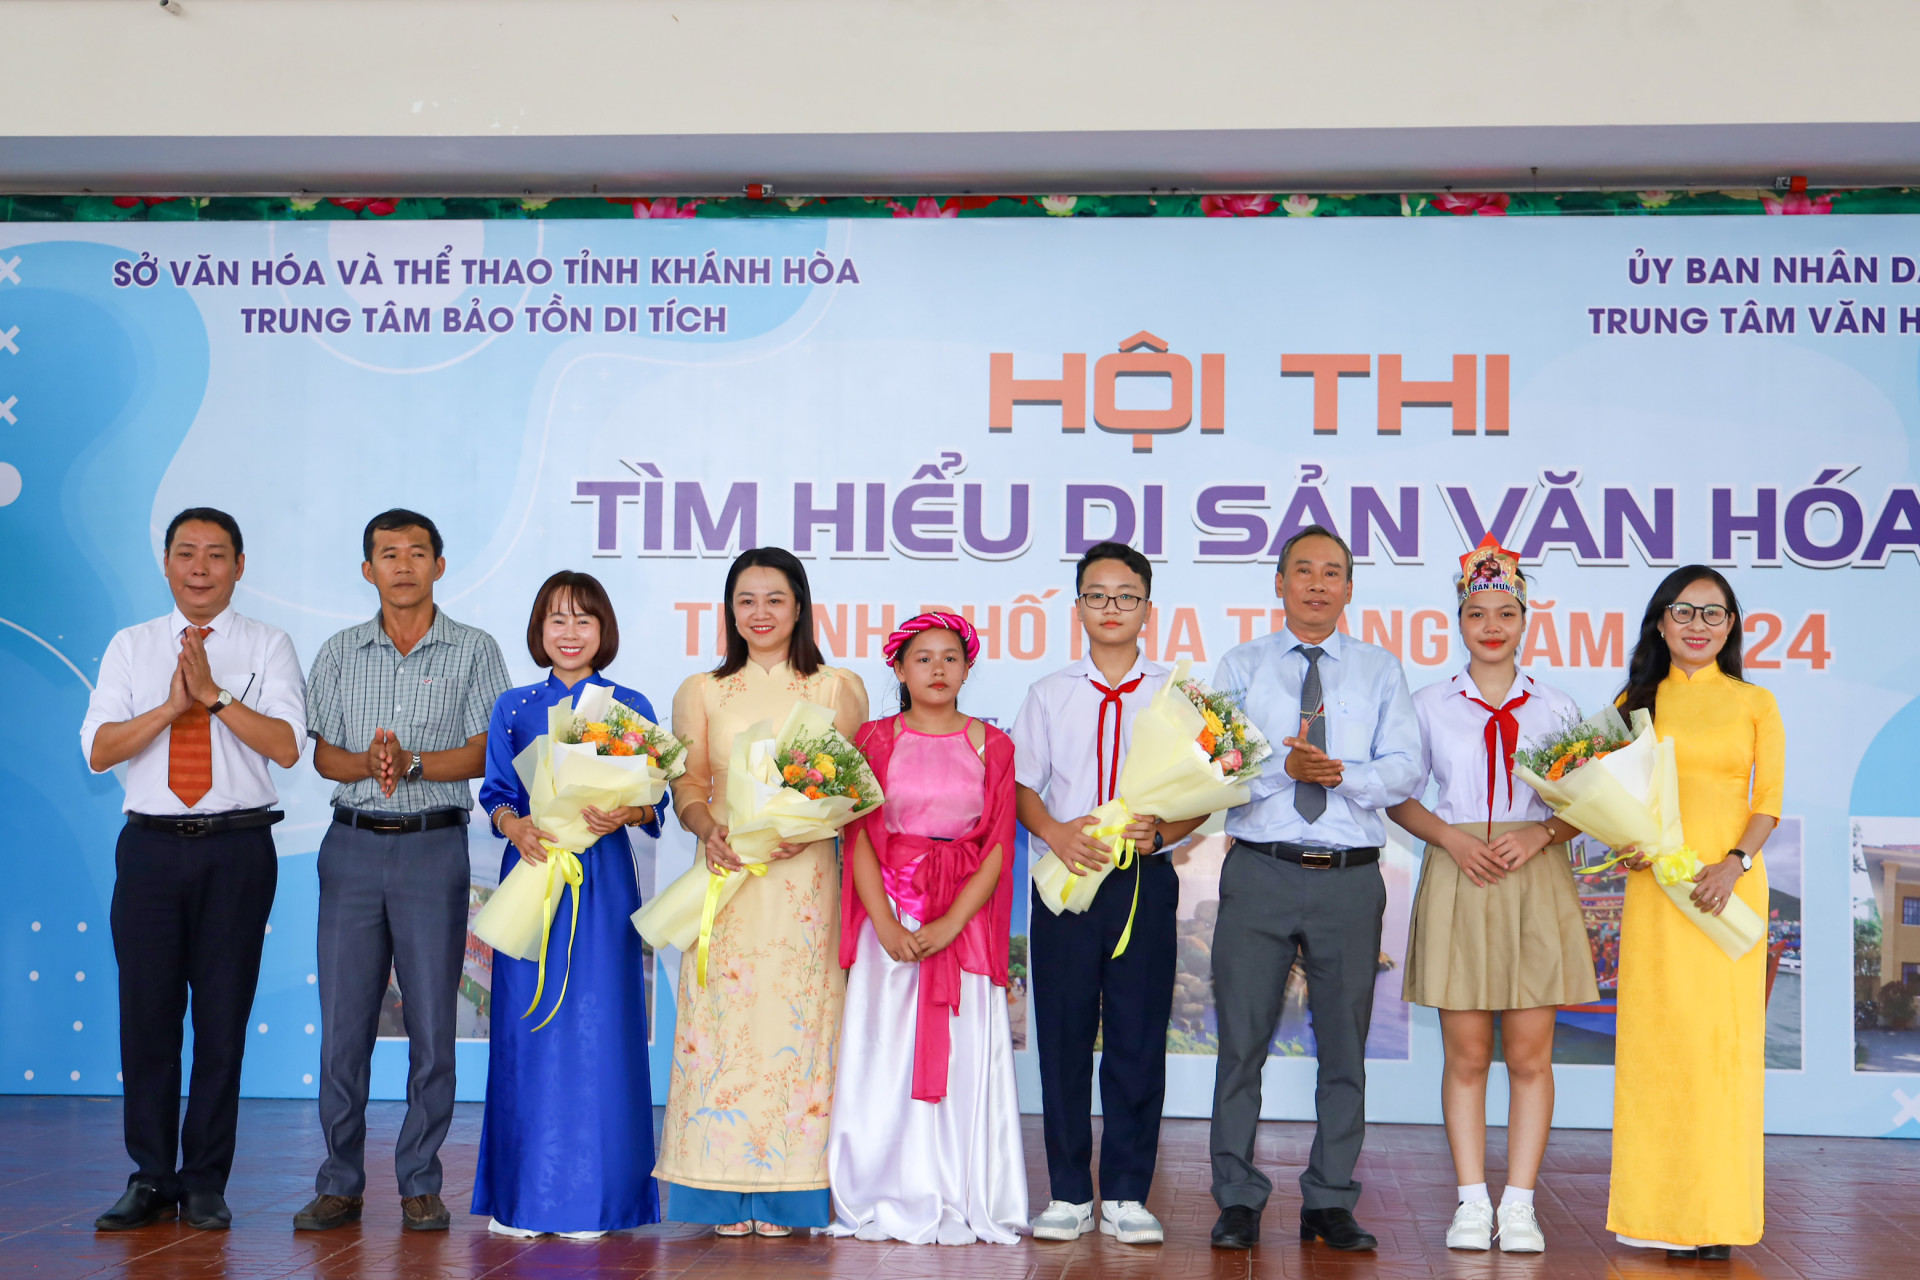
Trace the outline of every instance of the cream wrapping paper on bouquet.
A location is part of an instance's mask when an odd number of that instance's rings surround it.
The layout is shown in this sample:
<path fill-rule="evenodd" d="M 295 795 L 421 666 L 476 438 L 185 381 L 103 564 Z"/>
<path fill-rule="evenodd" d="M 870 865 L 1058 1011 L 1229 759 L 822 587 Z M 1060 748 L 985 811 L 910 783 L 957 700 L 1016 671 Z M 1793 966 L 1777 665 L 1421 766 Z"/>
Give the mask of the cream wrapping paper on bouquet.
<path fill-rule="evenodd" d="M 770 720 L 758 722 L 736 734 L 731 748 L 726 790 L 728 843 L 746 870 L 715 874 L 697 851 L 695 864 L 631 917 L 642 937 L 656 949 L 670 946 L 681 950 L 696 949 L 699 980 L 704 985 L 711 934 L 715 920 L 749 875 L 764 876 L 769 855 L 782 843 L 805 844 L 834 837 L 859 812 L 864 813 L 884 801 L 879 788 L 869 780 L 859 799 L 837 794 L 811 798 L 783 781 L 782 763 L 795 742 L 816 742 L 830 738 L 852 750 L 835 728 L 831 709 L 807 701 L 797 702 L 777 734 Z"/>
<path fill-rule="evenodd" d="M 541 842 L 549 857 L 543 864 L 520 860 L 473 919 L 472 933 L 499 953 L 521 960 L 539 960 L 541 967 L 532 1008 L 537 1006 L 544 987 L 547 942 L 555 915 L 568 886 L 573 887 L 575 925 L 584 873 L 577 855 L 600 839 L 588 829 L 581 814 L 588 805 L 608 811 L 625 806 L 658 804 L 677 768 L 662 769 L 643 753 L 629 756 L 600 755 L 592 742 L 569 743 L 575 721 L 602 722 L 613 705 L 613 689 L 593 684 L 581 694 L 577 708 L 570 697 L 548 708 L 548 729 L 515 757 L 514 767 L 529 797 L 529 819 L 553 838 Z M 628 708 L 629 717 L 650 729 L 656 728 Z"/>
<path fill-rule="evenodd" d="M 1692 879 L 1703 863 L 1686 844 L 1681 819 L 1676 758 L 1672 739 L 1656 739 L 1648 712 L 1636 710 L 1631 723 L 1632 742 L 1552 781 L 1517 763 L 1513 774 L 1535 790 L 1560 818 L 1615 851 L 1633 845 L 1652 862 L 1653 877 L 1676 907 L 1733 960 L 1741 958 L 1765 937 L 1765 923 L 1753 908 L 1734 895 L 1718 916 L 1702 911 L 1691 901 Z M 1621 727 L 1618 712 L 1610 706 L 1586 721 L 1600 729 Z M 1587 874 L 1600 868 L 1581 868 Z"/>
<path fill-rule="evenodd" d="M 1033 864 L 1031 875 L 1043 903 L 1055 914 L 1087 911 L 1106 876 L 1132 865 L 1132 842 L 1117 839 L 1137 814 L 1148 814 L 1168 822 L 1184 821 L 1244 804 L 1251 796 L 1245 781 L 1261 773 L 1258 763 L 1239 777 L 1231 777 L 1200 743 L 1201 734 L 1209 728 L 1204 714 L 1180 687 L 1189 677 L 1191 662 L 1184 659 L 1134 719 L 1127 755 L 1120 772 L 1116 797 L 1093 810 L 1093 824 L 1083 830 L 1105 842 L 1115 857 L 1101 869 L 1077 875 L 1051 850 Z M 1249 738 L 1267 753 L 1272 750 L 1256 728 L 1248 724 Z M 1132 916 L 1114 955 L 1124 952 Z"/>

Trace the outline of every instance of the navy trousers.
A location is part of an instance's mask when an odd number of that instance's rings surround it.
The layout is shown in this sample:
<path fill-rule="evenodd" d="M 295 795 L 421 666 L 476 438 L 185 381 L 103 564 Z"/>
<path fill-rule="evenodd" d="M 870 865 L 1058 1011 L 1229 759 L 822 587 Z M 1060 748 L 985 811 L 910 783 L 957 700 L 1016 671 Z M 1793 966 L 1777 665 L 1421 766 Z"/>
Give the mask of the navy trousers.
<path fill-rule="evenodd" d="M 1137 859 L 1134 869 L 1109 874 L 1086 913 L 1052 913 L 1034 893 L 1029 916 L 1033 1024 L 1041 1075 L 1044 1131 L 1052 1198 L 1078 1204 L 1093 1200 L 1091 1109 L 1096 1036 L 1101 1040 L 1100 1088 L 1103 1119 L 1099 1185 L 1104 1200 L 1146 1200 L 1152 1183 L 1165 1090 L 1165 1058 L 1176 968 L 1178 876 L 1165 855 Z M 1125 928 L 1138 876 L 1139 899 L 1128 947 L 1117 959 L 1110 958 Z"/>
<path fill-rule="evenodd" d="M 275 845 L 268 827 L 189 837 L 127 825 L 118 837 L 111 923 L 117 965 L 126 1147 L 137 1168 L 131 1177 L 151 1181 L 167 1195 L 225 1190 L 234 1157 L 242 1059 L 277 877 Z M 184 1023 L 190 1011 L 195 1039 L 185 1118 L 180 1112 Z"/>

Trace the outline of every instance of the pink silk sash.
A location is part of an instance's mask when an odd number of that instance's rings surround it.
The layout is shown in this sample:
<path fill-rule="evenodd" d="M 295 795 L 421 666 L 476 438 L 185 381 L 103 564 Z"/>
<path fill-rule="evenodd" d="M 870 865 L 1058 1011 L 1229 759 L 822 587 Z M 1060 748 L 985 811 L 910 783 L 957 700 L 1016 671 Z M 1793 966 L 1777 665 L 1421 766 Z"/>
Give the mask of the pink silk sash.
<path fill-rule="evenodd" d="M 889 894 L 903 913 L 926 924 L 943 916 L 992 848 L 1001 849 L 1001 867 L 992 896 L 949 946 L 920 964 L 912 1097 L 938 1103 L 946 1094 L 951 1044 L 950 1019 L 959 1013 L 962 971 L 985 974 L 999 987 L 1008 985 L 1008 955 L 1011 917 L 1015 815 L 1012 740 L 998 729 L 986 725 L 985 793 L 982 814 L 972 829 L 953 841 L 887 831 L 882 807 L 848 827 L 847 848 L 864 832 L 875 851 Z M 893 718 L 868 723 L 854 736 L 884 790 L 889 786 L 887 772 L 897 734 Z M 868 918 L 849 869 L 843 876 L 840 965 L 850 968 L 857 955 L 860 927 Z"/>

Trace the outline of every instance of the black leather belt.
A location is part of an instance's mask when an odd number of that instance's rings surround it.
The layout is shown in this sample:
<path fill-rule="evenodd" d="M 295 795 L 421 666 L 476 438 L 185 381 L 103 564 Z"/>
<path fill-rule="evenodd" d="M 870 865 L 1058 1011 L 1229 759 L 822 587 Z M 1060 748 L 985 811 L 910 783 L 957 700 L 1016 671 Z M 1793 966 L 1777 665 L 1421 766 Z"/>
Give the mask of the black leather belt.
<path fill-rule="evenodd" d="M 128 825 L 189 838 L 264 827 L 280 822 L 286 817 L 283 812 L 263 807 L 203 815 L 151 815 L 134 812 L 125 813 Z"/>
<path fill-rule="evenodd" d="M 447 808 L 436 809 L 414 814 L 388 814 L 357 810 L 343 806 L 335 806 L 334 821 L 342 825 L 383 834 L 400 834 L 424 832 L 467 823 L 470 819 L 469 811 Z"/>
<path fill-rule="evenodd" d="M 1277 841 L 1268 842 L 1237 839 L 1236 844 L 1267 856 L 1294 863 L 1309 869 L 1327 869 L 1357 866 L 1375 863 L 1380 859 L 1380 847 L 1341 849 L 1318 848 Z"/>

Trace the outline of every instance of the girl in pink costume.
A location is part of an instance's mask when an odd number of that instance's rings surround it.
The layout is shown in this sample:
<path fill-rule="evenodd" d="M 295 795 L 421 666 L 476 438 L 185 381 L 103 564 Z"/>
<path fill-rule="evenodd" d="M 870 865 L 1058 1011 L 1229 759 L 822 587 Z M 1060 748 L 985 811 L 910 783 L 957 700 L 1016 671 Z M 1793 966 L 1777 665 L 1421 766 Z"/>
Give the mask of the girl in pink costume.
<path fill-rule="evenodd" d="M 1015 827 L 1014 746 L 1005 734 L 957 710 L 956 697 L 979 650 L 974 628 L 958 615 L 935 613 L 912 618 L 889 638 L 882 652 L 900 678 L 902 712 L 864 725 L 856 738 L 886 796 L 883 806 L 848 829 L 840 960 L 849 971 L 828 1156 L 835 1234 L 918 1243 L 1014 1243 L 1027 1226 L 1027 1196 L 1006 994 Z"/>

